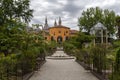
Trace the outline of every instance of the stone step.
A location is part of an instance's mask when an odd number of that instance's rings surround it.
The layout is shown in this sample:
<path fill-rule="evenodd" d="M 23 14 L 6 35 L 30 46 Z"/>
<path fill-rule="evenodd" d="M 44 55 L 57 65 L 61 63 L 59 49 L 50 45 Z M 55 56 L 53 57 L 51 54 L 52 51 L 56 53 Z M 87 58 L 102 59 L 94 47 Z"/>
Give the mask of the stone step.
<path fill-rule="evenodd" d="M 75 57 L 46 57 L 46 59 L 52 59 L 59 60 L 70 59 L 75 59 Z"/>

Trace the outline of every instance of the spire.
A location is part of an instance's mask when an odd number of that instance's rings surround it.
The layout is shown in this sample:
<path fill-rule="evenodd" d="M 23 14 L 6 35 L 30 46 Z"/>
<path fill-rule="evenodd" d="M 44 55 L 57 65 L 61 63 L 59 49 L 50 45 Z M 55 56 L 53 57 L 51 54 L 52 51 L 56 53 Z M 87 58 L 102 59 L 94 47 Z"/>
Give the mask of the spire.
<path fill-rule="evenodd" d="M 57 26 L 57 23 L 55 18 L 54 26 Z"/>
<path fill-rule="evenodd" d="M 49 28 L 48 25 L 48 21 L 46 16 L 45 20 L 44 29 L 48 29 Z"/>
<path fill-rule="evenodd" d="M 62 21 L 61 22 L 61 17 L 59 17 L 59 25 L 61 25 Z"/>
<path fill-rule="evenodd" d="M 47 16 L 45 19 L 45 25 L 48 25 Z"/>

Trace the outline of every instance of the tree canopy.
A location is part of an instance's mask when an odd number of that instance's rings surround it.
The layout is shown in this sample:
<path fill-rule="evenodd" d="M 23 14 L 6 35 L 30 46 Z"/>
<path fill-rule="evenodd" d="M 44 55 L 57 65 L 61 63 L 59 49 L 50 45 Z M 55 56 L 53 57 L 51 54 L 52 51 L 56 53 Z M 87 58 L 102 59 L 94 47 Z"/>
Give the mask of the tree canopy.
<path fill-rule="evenodd" d="M 107 9 L 103 10 L 98 7 L 95 8 L 90 8 L 85 11 L 82 12 L 82 16 L 78 19 L 78 25 L 80 28 L 80 30 L 85 30 L 89 33 L 91 28 L 96 24 L 99 22 L 102 22 L 100 23 L 104 24 L 105 28 L 106 26 L 109 32 L 109 34 L 114 34 L 115 30 L 114 28 L 115 26 L 115 18 L 116 16 L 114 11 L 110 11 Z"/>
<path fill-rule="evenodd" d="M 118 28 L 118 36 L 120 39 L 120 16 L 117 16 L 116 19 L 116 25 Z"/>
<path fill-rule="evenodd" d="M 25 37 L 27 36 L 26 29 L 26 25 L 27 27 L 26 23 L 28 23 L 33 16 L 32 17 L 33 10 L 29 8 L 29 5 L 30 1 L 28 0 L 0 0 L 0 52 L 4 53 L 5 55 L 9 55 L 8 54 L 13 52 L 18 49 L 22 49 L 20 48 L 23 47 L 24 43 L 23 40 L 24 42 L 27 38 Z"/>
<path fill-rule="evenodd" d="M 32 16 L 33 10 L 29 8 L 30 2 L 29 0 L 0 0 L 0 25 L 5 25 L 3 24 L 9 23 L 13 20 L 18 20 L 24 22 L 29 22 L 33 15 Z"/>

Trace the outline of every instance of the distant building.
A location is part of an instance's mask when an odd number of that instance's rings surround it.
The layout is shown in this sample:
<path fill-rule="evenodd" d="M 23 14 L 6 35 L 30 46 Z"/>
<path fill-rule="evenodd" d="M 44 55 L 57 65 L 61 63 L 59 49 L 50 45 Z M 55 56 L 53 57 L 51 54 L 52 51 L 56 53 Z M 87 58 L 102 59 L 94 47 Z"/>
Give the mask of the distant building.
<path fill-rule="evenodd" d="M 59 18 L 58 25 L 55 19 L 54 26 L 50 27 L 49 28 L 48 22 L 46 17 L 45 21 L 44 28 L 43 27 L 44 34 L 43 34 L 46 40 L 51 41 L 55 41 L 60 43 L 65 41 L 69 39 L 70 37 L 74 36 L 79 32 L 76 30 L 72 30 L 68 27 L 62 25 L 62 21 L 60 17 Z"/>
<path fill-rule="evenodd" d="M 75 30 L 70 30 L 70 35 L 71 37 L 76 36 L 79 31 Z"/>

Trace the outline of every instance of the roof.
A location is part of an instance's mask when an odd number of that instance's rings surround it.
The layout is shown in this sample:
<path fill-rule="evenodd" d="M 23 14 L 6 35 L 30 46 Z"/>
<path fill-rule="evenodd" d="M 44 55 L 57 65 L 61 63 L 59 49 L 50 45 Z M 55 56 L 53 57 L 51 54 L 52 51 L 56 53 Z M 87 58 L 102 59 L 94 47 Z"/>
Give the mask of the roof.
<path fill-rule="evenodd" d="M 102 30 L 100 29 L 106 30 L 107 29 L 102 23 L 98 22 L 96 25 L 91 28 L 91 30 Z"/>
<path fill-rule="evenodd" d="M 75 34 L 79 32 L 80 31 L 74 30 L 70 30 L 71 35 L 72 34 Z"/>
<path fill-rule="evenodd" d="M 102 23 L 98 22 L 97 24 L 90 29 L 90 34 L 95 34 L 95 31 L 100 30 L 107 30 L 107 29 Z"/>
<path fill-rule="evenodd" d="M 61 25 L 56 25 L 58 26 L 49 27 L 49 29 L 54 28 L 65 28 L 69 29 L 71 28 Z"/>

